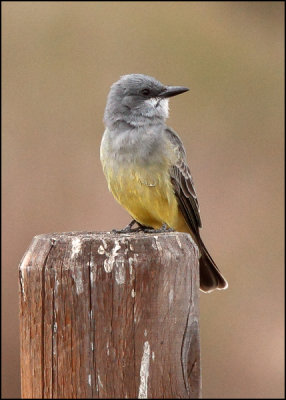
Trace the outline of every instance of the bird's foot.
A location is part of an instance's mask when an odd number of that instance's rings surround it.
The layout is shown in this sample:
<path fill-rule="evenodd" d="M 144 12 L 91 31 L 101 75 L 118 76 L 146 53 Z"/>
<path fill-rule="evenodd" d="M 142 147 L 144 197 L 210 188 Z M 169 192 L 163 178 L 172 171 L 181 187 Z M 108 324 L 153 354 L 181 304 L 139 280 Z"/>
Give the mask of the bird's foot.
<path fill-rule="evenodd" d="M 151 227 L 145 226 L 139 223 L 135 220 L 132 220 L 126 227 L 120 230 L 118 230 L 114 229 L 110 232 L 118 234 L 131 233 L 141 232 L 148 233 L 159 233 L 174 232 L 174 229 L 169 227 L 164 223 L 160 229 L 155 229 Z M 138 226 L 139 227 L 133 228 L 133 227 L 136 222 Z"/>
<path fill-rule="evenodd" d="M 126 227 L 120 230 L 118 230 L 114 229 L 110 232 L 118 234 L 131 233 L 138 232 L 142 230 L 143 230 L 144 226 L 140 224 L 135 220 L 133 219 Z M 139 224 L 137 228 L 132 228 L 135 223 Z"/>
<path fill-rule="evenodd" d="M 141 230 L 145 233 L 159 233 L 174 232 L 174 229 L 169 227 L 168 226 L 168 225 L 164 223 L 160 229 L 155 229 L 147 227 L 142 227 L 143 229 Z"/>

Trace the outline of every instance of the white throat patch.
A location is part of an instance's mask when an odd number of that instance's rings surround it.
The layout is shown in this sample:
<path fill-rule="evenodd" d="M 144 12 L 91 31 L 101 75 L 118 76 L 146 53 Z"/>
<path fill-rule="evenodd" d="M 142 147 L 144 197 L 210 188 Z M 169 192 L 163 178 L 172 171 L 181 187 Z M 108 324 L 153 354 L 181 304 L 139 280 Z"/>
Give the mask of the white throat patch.
<path fill-rule="evenodd" d="M 163 118 L 168 118 L 169 114 L 169 100 L 167 99 L 151 98 L 144 101 L 147 103 L 151 106 L 155 108 L 155 109 L 158 108 L 158 111 L 165 117 Z"/>

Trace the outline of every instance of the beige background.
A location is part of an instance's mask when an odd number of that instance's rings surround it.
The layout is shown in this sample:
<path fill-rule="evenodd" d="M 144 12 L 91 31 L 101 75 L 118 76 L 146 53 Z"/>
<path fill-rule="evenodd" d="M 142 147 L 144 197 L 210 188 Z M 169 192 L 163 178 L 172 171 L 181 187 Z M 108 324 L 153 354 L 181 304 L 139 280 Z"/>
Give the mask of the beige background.
<path fill-rule="evenodd" d="M 185 144 L 199 199 L 203 224 L 202 234 L 213 257 L 229 281 L 229 291 L 200 296 L 203 379 L 203 396 L 215 398 L 243 398 L 282 397 L 284 385 L 284 344 L 283 273 L 284 247 L 283 118 L 284 6 L 281 2 L 2 2 L 3 86 L 3 204 L 3 304 L 2 308 L 3 358 L 2 397 L 16 397 L 20 395 L 17 267 L 33 236 L 42 233 L 78 230 L 108 230 L 125 226 L 129 221 L 129 216 L 115 201 L 108 191 L 99 160 L 99 148 L 103 127 L 102 121 L 106 98 L 110 85 L 123 74 L 135 72 L 149 74 L 167 84 L 191 87 L 190 92 L 171 100 L 171 115 L 168 123 L 179 133 Z"/>

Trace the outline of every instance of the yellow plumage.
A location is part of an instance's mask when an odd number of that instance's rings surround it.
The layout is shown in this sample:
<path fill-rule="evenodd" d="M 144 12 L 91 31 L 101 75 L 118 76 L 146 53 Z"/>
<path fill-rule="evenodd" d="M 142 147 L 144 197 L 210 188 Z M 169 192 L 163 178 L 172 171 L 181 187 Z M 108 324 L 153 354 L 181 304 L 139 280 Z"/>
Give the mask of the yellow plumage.
<path fill-rule="evenodd" d="M 114 174 L 114 170 L 104 164 L 104 170 L 108 183 L 109 189 L 117 200 L 130 214 L 134 219 L 143 225 L 152 227 L 159 230 L 165 222 L 170 227 L 176 230 L 188 232 L 189 230 L 181 214 L 178 209 L 177 201 L 175 196 L 170 178 L 168 165 L 161 165 L 161 169 L 157 166 L 141 167 L 136 166 L 120 167 Z"/>

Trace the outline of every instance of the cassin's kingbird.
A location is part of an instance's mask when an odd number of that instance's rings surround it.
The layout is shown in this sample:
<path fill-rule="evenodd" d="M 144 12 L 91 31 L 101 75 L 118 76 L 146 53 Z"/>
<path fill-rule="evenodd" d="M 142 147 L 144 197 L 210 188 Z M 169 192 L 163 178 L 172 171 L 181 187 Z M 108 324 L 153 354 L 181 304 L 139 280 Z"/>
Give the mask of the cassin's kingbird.
<path fill-rule="evenodd" d="M 111 87 L 107 100 L 104 117 L 104 121 L 106 128 L 101 143 L 100 156 L 109 189 L 117 200 L 130 214 L 140 226 L 156 229 L 166 226 L 177 231 L 190 233 L 198 246 L 200 253 L 200 289 L 206 292 L 216 289 L 225 289 L 228 285 L 207 250 L 200 236 L 199 230 L 201 223 L 198 201 L 191 174 L 186 159 L 185 149 L 178 135 L 170 128 L 166 126 L 165 122 L 168 117 L 168 98 L 186 92 L 188 88 L 177 86 L 166 86 L 152 77 L 141 74 L 131 74 L 123 76 L 115 83 Z"/>

